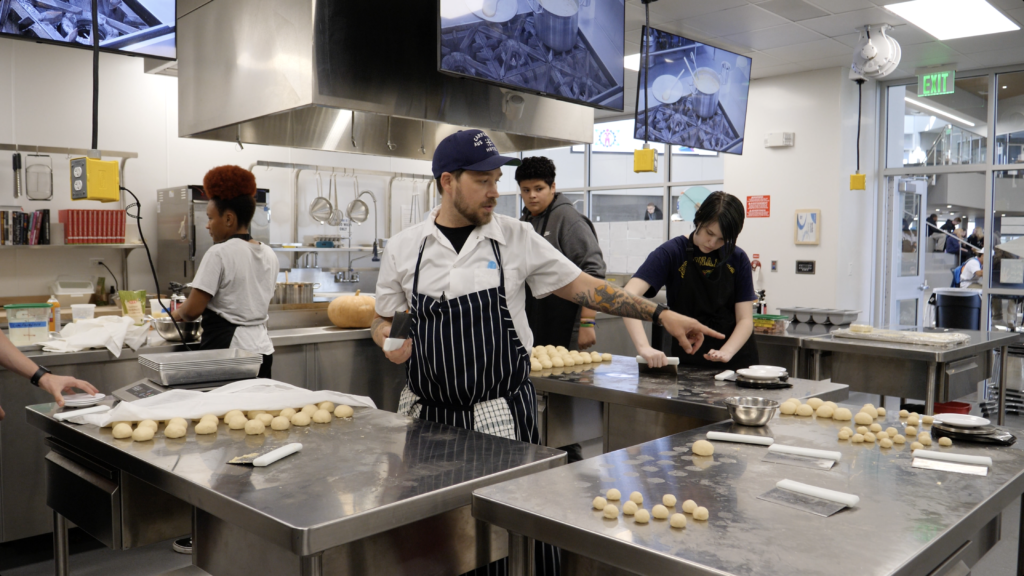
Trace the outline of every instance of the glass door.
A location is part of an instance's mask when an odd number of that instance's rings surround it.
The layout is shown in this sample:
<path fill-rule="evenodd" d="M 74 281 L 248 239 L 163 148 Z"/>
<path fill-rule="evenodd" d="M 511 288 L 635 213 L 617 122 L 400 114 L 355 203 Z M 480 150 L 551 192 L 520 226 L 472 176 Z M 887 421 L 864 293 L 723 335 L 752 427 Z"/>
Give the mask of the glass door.
<path fill-rule="evenodd" d="M 923 209 L 927 204 L 927 180 L 904 177 L 888 177 L 886 185 L 890 218 L 888 229 L 889 260 L 888 304 L 884 325 L 923 326 L 925 298 L 928 287 L 925 277 L 925 241 L 928 234 L 922 232 L 924 221 Z"/>

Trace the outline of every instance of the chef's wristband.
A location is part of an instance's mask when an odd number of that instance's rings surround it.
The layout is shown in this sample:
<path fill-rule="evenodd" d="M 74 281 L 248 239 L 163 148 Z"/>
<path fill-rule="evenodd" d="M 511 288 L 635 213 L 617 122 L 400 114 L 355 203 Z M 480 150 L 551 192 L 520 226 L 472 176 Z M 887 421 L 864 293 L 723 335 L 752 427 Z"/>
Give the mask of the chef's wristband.
<path fill-rule="evenodd" d="M 581 321 L 580 323 L 580 327 L 583 328 L 595 328 L 597 324 L 593 321 Z"/>
<path fill-rule="evenodd" d="M 652 315 L 652 323 L 661 326 L 660 319 L 661 314 L 665 311 L 669 309 L 661 304 L 657 304 L 656 309 Z"/>
<path fill-rule="evenodd" d="M 44 375 L 52 373 L 51 371 L 44 367 L 40 366 L 31 378 L 30 383 L 34 386 L 39 387 L 39 382 Z"/>

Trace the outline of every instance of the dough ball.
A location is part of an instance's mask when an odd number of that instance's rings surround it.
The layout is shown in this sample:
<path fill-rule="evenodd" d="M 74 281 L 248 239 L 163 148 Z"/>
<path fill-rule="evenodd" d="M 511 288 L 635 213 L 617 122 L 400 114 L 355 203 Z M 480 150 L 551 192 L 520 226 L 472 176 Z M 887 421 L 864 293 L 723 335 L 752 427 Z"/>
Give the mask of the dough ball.
<path fill-rule="evenodd" d="M 922 433 L 917 437 L 918 442 L 925 446 L 932 446 L 932 440 L 931 436 L 926 433 Z"/>
<path fill-rule="evenodd" d="M 267 412 L 263 410 L 250 410 L 246 415 L 249 420 L 253 420 L 257 418 L 260 414 L 263 414 Z"/>
<path fill-rule="evenodd" d="M 296 410 L 292 408 L 286 408 L 280 412 L 280 416 L 291 419 L 290 418 L 296 414 Z"/>
<path fill-rule="evenodd" d="M 669 515 L 668 509 L 663 505 L 660 504 L 653 506 L 651 513 L 655 519 L 668 519 Z"/>
<path fill-rule="evenodd" d="M 292 425 L 299 426 L 308 426 L 311 422 L 311 417 L 309 413 L 303 411 L 296 414 L 292 416 L 290 420 Z"/>
<path fill-rule="evenodd" d="M 549 369 L 553 367 L 553 365 L 552 361 L 547 359 L 544 359 L 541 361 L 541 365 L 543 369 Z"/>
<path fill-rule="evenodd" d="M 213 425 L 217 425 L 221 422 L 217 416 L 210 414 L 206 414 L 200 418 L 199 423 L 206 422 L 211 422 L 215 424 Z"/>
<path fill-rule="evenodd" d="M 602 362 L 611 362 L 613 358 L 612 359 L 612 354 L 608 353 L 604 353 L 603 355 L 602 353 Z"/>
<path fill-rule="evenodd" d="M 710 456 L 714 454 L 714 447 L 711 443 L 706 440 L 698 440 L 693 444 L 692 449 L 693 453 L 699 456 Z"/>
<path fill-rule="evenodd" d="M 796 404 L 787 401 L 783 403 L 780 407 L 780 413 L 787 415 L 791 415 L 795 413 L 798 407 Z"/>
<path fill-rule="evenodd" d="M 311 417 L 319 409 L 316 405 L 312 404 L 306 404 L 301 410 L 302 412 L 306 413 Z"/>
<path fill-rule="evenodd" d="M 934 421 L 934 416 L 929 415 L 925 415 L 921 417 L 921 422 L 925 425 L 931 425 Z"/>
<path fill-rule="evenodd" d="M 874 433 L 880 432 L 882 429 L 881 425 L 877 423 L 872 423 L 869 427 L 869 431 L 870 431 Z"/>
<path fill-rule="evenodd" d="M 871 431 L 865 426 L 859 426 L 856 430 L 856 432 L 862 435 L 869 433 Z"/>
<path fill-rule="evenodd" d="M 669 508 L 674 508 L 677 502 L 676 496 L 669 494 L 664 495 L 662 501 L 663 505 Z"/>
<path fill-rule="evenodd" d="M 592 363 L 598 363 L 602 362 L 602 355 L 596 352 L 593 352 L 590 354 Z"/>
<path fill-rule="evenodd" d="M 680 513 L 676 513 L 671 516 L 670 521 L 670 526 L 674 528 L 685 528 L 687 521 L 685 515 Z"/>
<path fill-rule="evenodd" d="M 876 441 L 876 437 L 873 433 L 869 432 L 869 433 L 863 435 L 864 441 L 866 443 L 873 443 Z"/>
<path fill-rule="evenodd" d="M 946 437 L 943 437 L 938 440 L 938 444 L 941 446 L 946 447 L 952 446 L 952 442 L 950 438 Z"/>
<path fill-rule="evenodd" d="M 535 359 L 531 359 L 531 371 L 534 372 L 539 371 L 543 369 L 543 367 L 541 362 L 534 358 Z"/>
<path fill-rule="evenodd" d="M 905 436 L 898 434 L 896 434 L 892 439 L 895 444 L 905 444 L 906 440 Z"/>
<path fill-rule="evenodd" d="M 904 419 L 909 417 L 910 413 L 906 410 L 900 410 L 899 413 L 899 418 Z"/>
<path fill-rule="evenodd" d="M 142 420 L 138 425 L 138 427 L 151 427 L 154 432 L 158 430 L 158 425 L 155 421 L 150 419 Z"/>
<path fill-rule="evenodd" d="M 280 413 L 283 411 L 279 410 L 270 410 L 272 411 L 268 411 L 268 414 L 275 418 L 280 415 Z"/>
<path fill-rule="evenodd" d="M 133 430 L 131 425 L 123 422 L 117 424 L 113 427 L 112 434 L 114 438 L 121 439 L 127 438 L 132 436 Z"/>
<path fill-rule="evenodd" d="M 171 426 L 175 424 L 179 424 L 187 429 L 188 423 L 184 418 L 176 417 L 170 419 L 166 425 Z"/>
<path fill-rule="evenodd" d="M 796 413 L 797 416 L 811 416 L 815 410 L 808 404 L 803 404 L 797 408 Z"/>
<path fill-rule="evenodd" d="M 709 517 L 709 512 L 707 508 L 703 507 L 697 507 L 693 513 L 694 520 L 706 521 Z"/>
<path fill-rule="evenodd" d="M 312 415 L 312 421 L 316 423 L 330 423 L 332 419 L 332 416 L 330 412 L 326 410 L 319 410 Z"/>
<path fill-rule="evenodd" d="M 863 443 L 864 441 L 864 435 L 860 434 L 856 434 L 851 437 L 851 442 L 854 443 Z"/>
<path fill-rule="evenodd" d="M 886 409 L 884 407 L 880 407 L 876 409 L 878 417 L 885 417 L 887 413 Z"/>
<path fill-rule="evenodd" d="M 629 499 L 630 501 L 634 502 L 639 505 L 642 505 L 644 499 L 642 493 L 635 491 L 630 494 Z"/>
<path fill-rule="evenodd" d="M 334 415 L 339 418 L 350 418 L 354 415 L 354 410 L 350 406 L 346 405 L 338 405 L 334 412 Z"/>
<path fill-rule="evenodd" d="M 919 442 L 914 441 L 911 445 L 911 450 L 916 450 L 923 449 L 924 445 Z"/>
<path fill-rule="evenodd" d="M 574 367 L 577 363 L 570 355 L 565 355 L 560 358 L 562 358 L 564 367 Z"/>
<path fill-rule="evenodd" d="M 290 428 L 291 424 L 290 420 L 287 417 L 279 416 L 272 419 L 270 425 L 273 430 L 287 430 Z"/>
<path fill-rule="evenodd" d="M 636 523 L 641 524 L 645 524 L 649 522 L 650 518 L 650 513 L 645 509 L 640 508 L 634 515 L 634 519 Z"/>
<path fill-rule="evenodd" d="M 880 440 L 889 438 L 889 436 L 887 432 L 883 430 L 884 431 L 879 431 L 875 433 L 876 437 Z"/>
<path fill-rule="evenodd" d="M 333 412 L 336 406 L 333 402 L 329 401 L 324 401 L 318 404 L 318 408 L 321 410 L 325 410 L 329 412 Z"/>
<path fill-rule="evenodd" d="M 579 354 L 577 357 L 581 363 L 586 364 L 588 364 L 592 362 L 592 358 L 590 354 L 584 353 L 583 354 Z"/>
<path fill-rule="evenodd" d="M 869 333 L 873 332 L 873 328 L 869 325 L 857 324 L 853 324 L 849 327 L 850 332 L 857 333 Z"/>
<path fill-rule="evenodd" d="M 898 430 L 894 427 L 889 427 L 884 431 L 886 431 L 889 437 L 894 437 L 898 434 Z"/>
<path fill-rule="evenodd" d="M 839 431 L 838 435 L 838 439 L 841 440 L 845 440 L 849 439 L 852 435 L 850 431 L 846 429 L 843 429 Z"/>
<path fill-rule="evenodd" d="M 879 442 L 880 447 L 883 448 L 891 448 L 893 444 L 893 441 L 886 437 L 887 438 L 882 438 Z"/>
<path fill-rule="evenodd" d="M 230 421 L 234 416 L 239 415 L 245 416 L 243 412 L 239 410 L 230 410 L 224 415 L 223 420 L 226 423 Z"/>
<path fill-rule="evenodd" d="M 606 496 L 607 500 L 612 501 L 618 501 L 621 497 L 621 492 L 617 489 L 614 488 L 607 491 Z"/>
<path fill-rule="evenodd" d="M 812 409 L 817 410 L 825 402 L 818 398 L 814 397 L 807 400 L 806 404 L 808 404 Z"/>
<path fill-rule="evenodd" d="M 859 425 L 869 425 L 873 422 L 873 418 L 870 414 L 863 412 L 859 412 L 854 418 L 854 422 Z"/>
<path fill-rule="evenodd" d="M 564 360 L 560 357 L 556 357 L 552 359 L 551 360 L 552 366 L 558 368 L 564 367 L 566 365 L 565 364 Z"/>
<path fill-rule="evenodd" d="M 907 422 L 910 426 L 911 425 L 915 426 L 919 424 L 919 419 L 917 415 L 913 414 L 910 414 L 912 415 L 908 417 Z"/>
<path fill-rule="evenodd" d="M 624 515 L 631 515 L 635 514 L 639 507 L 634 501 L 629 500 L 624 503 L 622 510 Z"/>
<path fill-rule="evenodd" d="M 544 345 L 544 349 L 553 353 L 555 352 L 564 353 L 568 353 L 568 349 L 563 346 Z"/>
<path fill-rule="evenodd" d="M 604 498 L 599 496 L 593 499 L 592 505 L 595 510 L 604 510 L 607 505 L 607 500 Z"/>
<path fill-rule="evenodd" d="M 213 434 L 217 432 L 218 424 L 211 421 L 202 421 L 195 427 L 196 435 L 202 435 Z"/>
<path fill-rule="evenodd" d="M 154 436 L 155 432 L 155 428 L 147 426 L 140 426 L 131 434 L 133 441 L 142 442 L 151 440 Z"/>
<path fill-rule="evenodd" d="M 264 433 L 266 427 L 260 419 L 255 420 L 250 420 L 246 423 L 244 427 L 246 434 L 251 435 L 255 435 Z"/>
<path fill-rule="evenodd" d="M 853 430 L 850 428 L 846 426 L 845 426 L 841 428 L 841 431 L 846 431 L 850 433 L 851 435 L 853 434 Z"/>
<path fill-rule="evenodd" d="M 822 418 L 831 418 L 834 413 L 834 409 L 830 406 L 826 404 L 822 404 L 816 411 L 816 416 Z"/>
<path fill-rule="evenodd" d="M 274 418 L 273 416 L 268 413 L 264 412 L 264 413 L 258 415 L 256 419 L 263 423 L 264 426 L 270 426 Z"/>
<path fill-rule="evenodd" d="M 230 429 L 237 430 L 244 429 L 247 422 L 248 422 L 247 418 L 243 415 L 234 415 L 228 423 Z"/>
<path fill-rule="evenodd" d="M 860 411 L 871 415 L 872 419 L 878 418 L 879 415 L 877 409 L 875 409 L 873 405 L 868 404 L 862 407 Z"/>
<path fill-rule="evenodd" d="M 800 399 L 794 398 L 790 398 L 784 401 L 786 402 L 790 402 L 796 405 L 797 406 L 798 406 L 803 403 Z"/>
<path fill-rule="evenodd" d="M 186 435 L 186 427 L 179 424 L 169 424 L 165 429 L 164 433 L 165 437 L 173 439 L 180 438 Z"/>
<path fill-rule="evenodd" d="M 605 518 L 610 519 L 614 519 L 618 517 L 618 510 L 616 506 L 612 504 L 608 504 L 604 509 L 603 514 Z"/>
<path fill-rule="evenodd" d="M 850 409 L 840 407 L 834 411 L 833 419 L 837 421 L 850 421 L 852 418 L 852 413 Z"/>
<path fill-rule="evenodd" d="M 912 426 L 907 426 L 904 432 L 906 436 L 911 437 L 916 436 L 918 432 L 916 427 Z"/>
<path fill-rule="evenodd" d="M 697 507 L 696 501 L 690 500 L 686 500 L 682 505 L 682 510 L 686 513 L 692 513 Z"/>

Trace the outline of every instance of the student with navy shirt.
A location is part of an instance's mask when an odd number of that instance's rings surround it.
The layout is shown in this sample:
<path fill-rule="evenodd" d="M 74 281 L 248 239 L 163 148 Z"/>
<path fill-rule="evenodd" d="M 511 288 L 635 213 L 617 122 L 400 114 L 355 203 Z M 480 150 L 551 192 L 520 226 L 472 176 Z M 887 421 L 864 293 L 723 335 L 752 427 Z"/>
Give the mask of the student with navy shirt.
<path fill-rule="evenodd" d="M 680 363 L 708 367 L 745 368 L 759 363 L 756 345 L 751 337 L 753 329 L 753 302 L 758 300 L 754 290 L 750 260 L 745 252 L 735 245 L 744 223 L 744 210 L 740 200 L 721 191 L 712 193 L 700 206 L 694 218 L 695 231 L 688 237 L 681 236 L 668 241 L 652 252 L 625 288 L 628 292 L 652 298 L 662 287 L 666 288 L 668 309 L 693 318 L 725 335 L 727 339 L 706 338 L 699 349 L 688 355 L 674 342 L 669 355 L 680 358 Z M 667 354 L 650 346 L 641 320 L 623 319 L 639 354 L 653 367 L 665 366 Z"/>

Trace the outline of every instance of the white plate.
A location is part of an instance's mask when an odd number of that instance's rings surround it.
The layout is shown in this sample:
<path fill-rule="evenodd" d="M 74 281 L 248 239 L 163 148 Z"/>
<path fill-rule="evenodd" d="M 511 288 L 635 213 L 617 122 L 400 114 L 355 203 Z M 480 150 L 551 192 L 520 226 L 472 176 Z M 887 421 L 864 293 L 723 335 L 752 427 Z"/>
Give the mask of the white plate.
<path fill-rule="evenodd" d="M 779 378 L 781 374 L 775 371 L 760 370 L 748 369 L 740 369 L 736 371 L 738 375 L 751 380 L 771 381 Z"/>
<path fill-rule="evenodd" d="M 749 367 L 749 369 L 754 370 L 766 371 L 775 372 L 779 373 L 780 375 L 786 373 L 787 371 L 785 368 L 776 366 L 762 365 L 754 365 Z"/>
<path fill-rule="evenodd" d="M 950 413 L 945 414 L 938 414 L 934 415 L 935 421 L 963 428 L 974 428 L 990 425 L 990 420 L 978 416 Z"/>
<path fill-rule="evenodd" d="M 496 13 L 492 16 L 486 16 L 483 11 L 484 0 L 466 0 L 466 6 L 476 16 L 481 19 L 497 23 L 503 23 L 508 21 L 517 15 L 518 9 L 518 2 L 515 0 L 497 0 Z"/>
<path fill-rule="evenodd" d="M 66 406 L 80 407 L 94 405 L 104 398 L 106 394 L 98 393 L 94 396 L 84 393 L 70 395 L 64 396 L 64 401 Z"/>
<path fill-rule="evenodd" d="M 679 78 L 678 81 L 674 75 L 665 75 L 657 77 L 651 88 L 651 96 L 662 103 L 669 104 L 675 103 L 690 92 L 688 81 L 686 78 Z"/>

